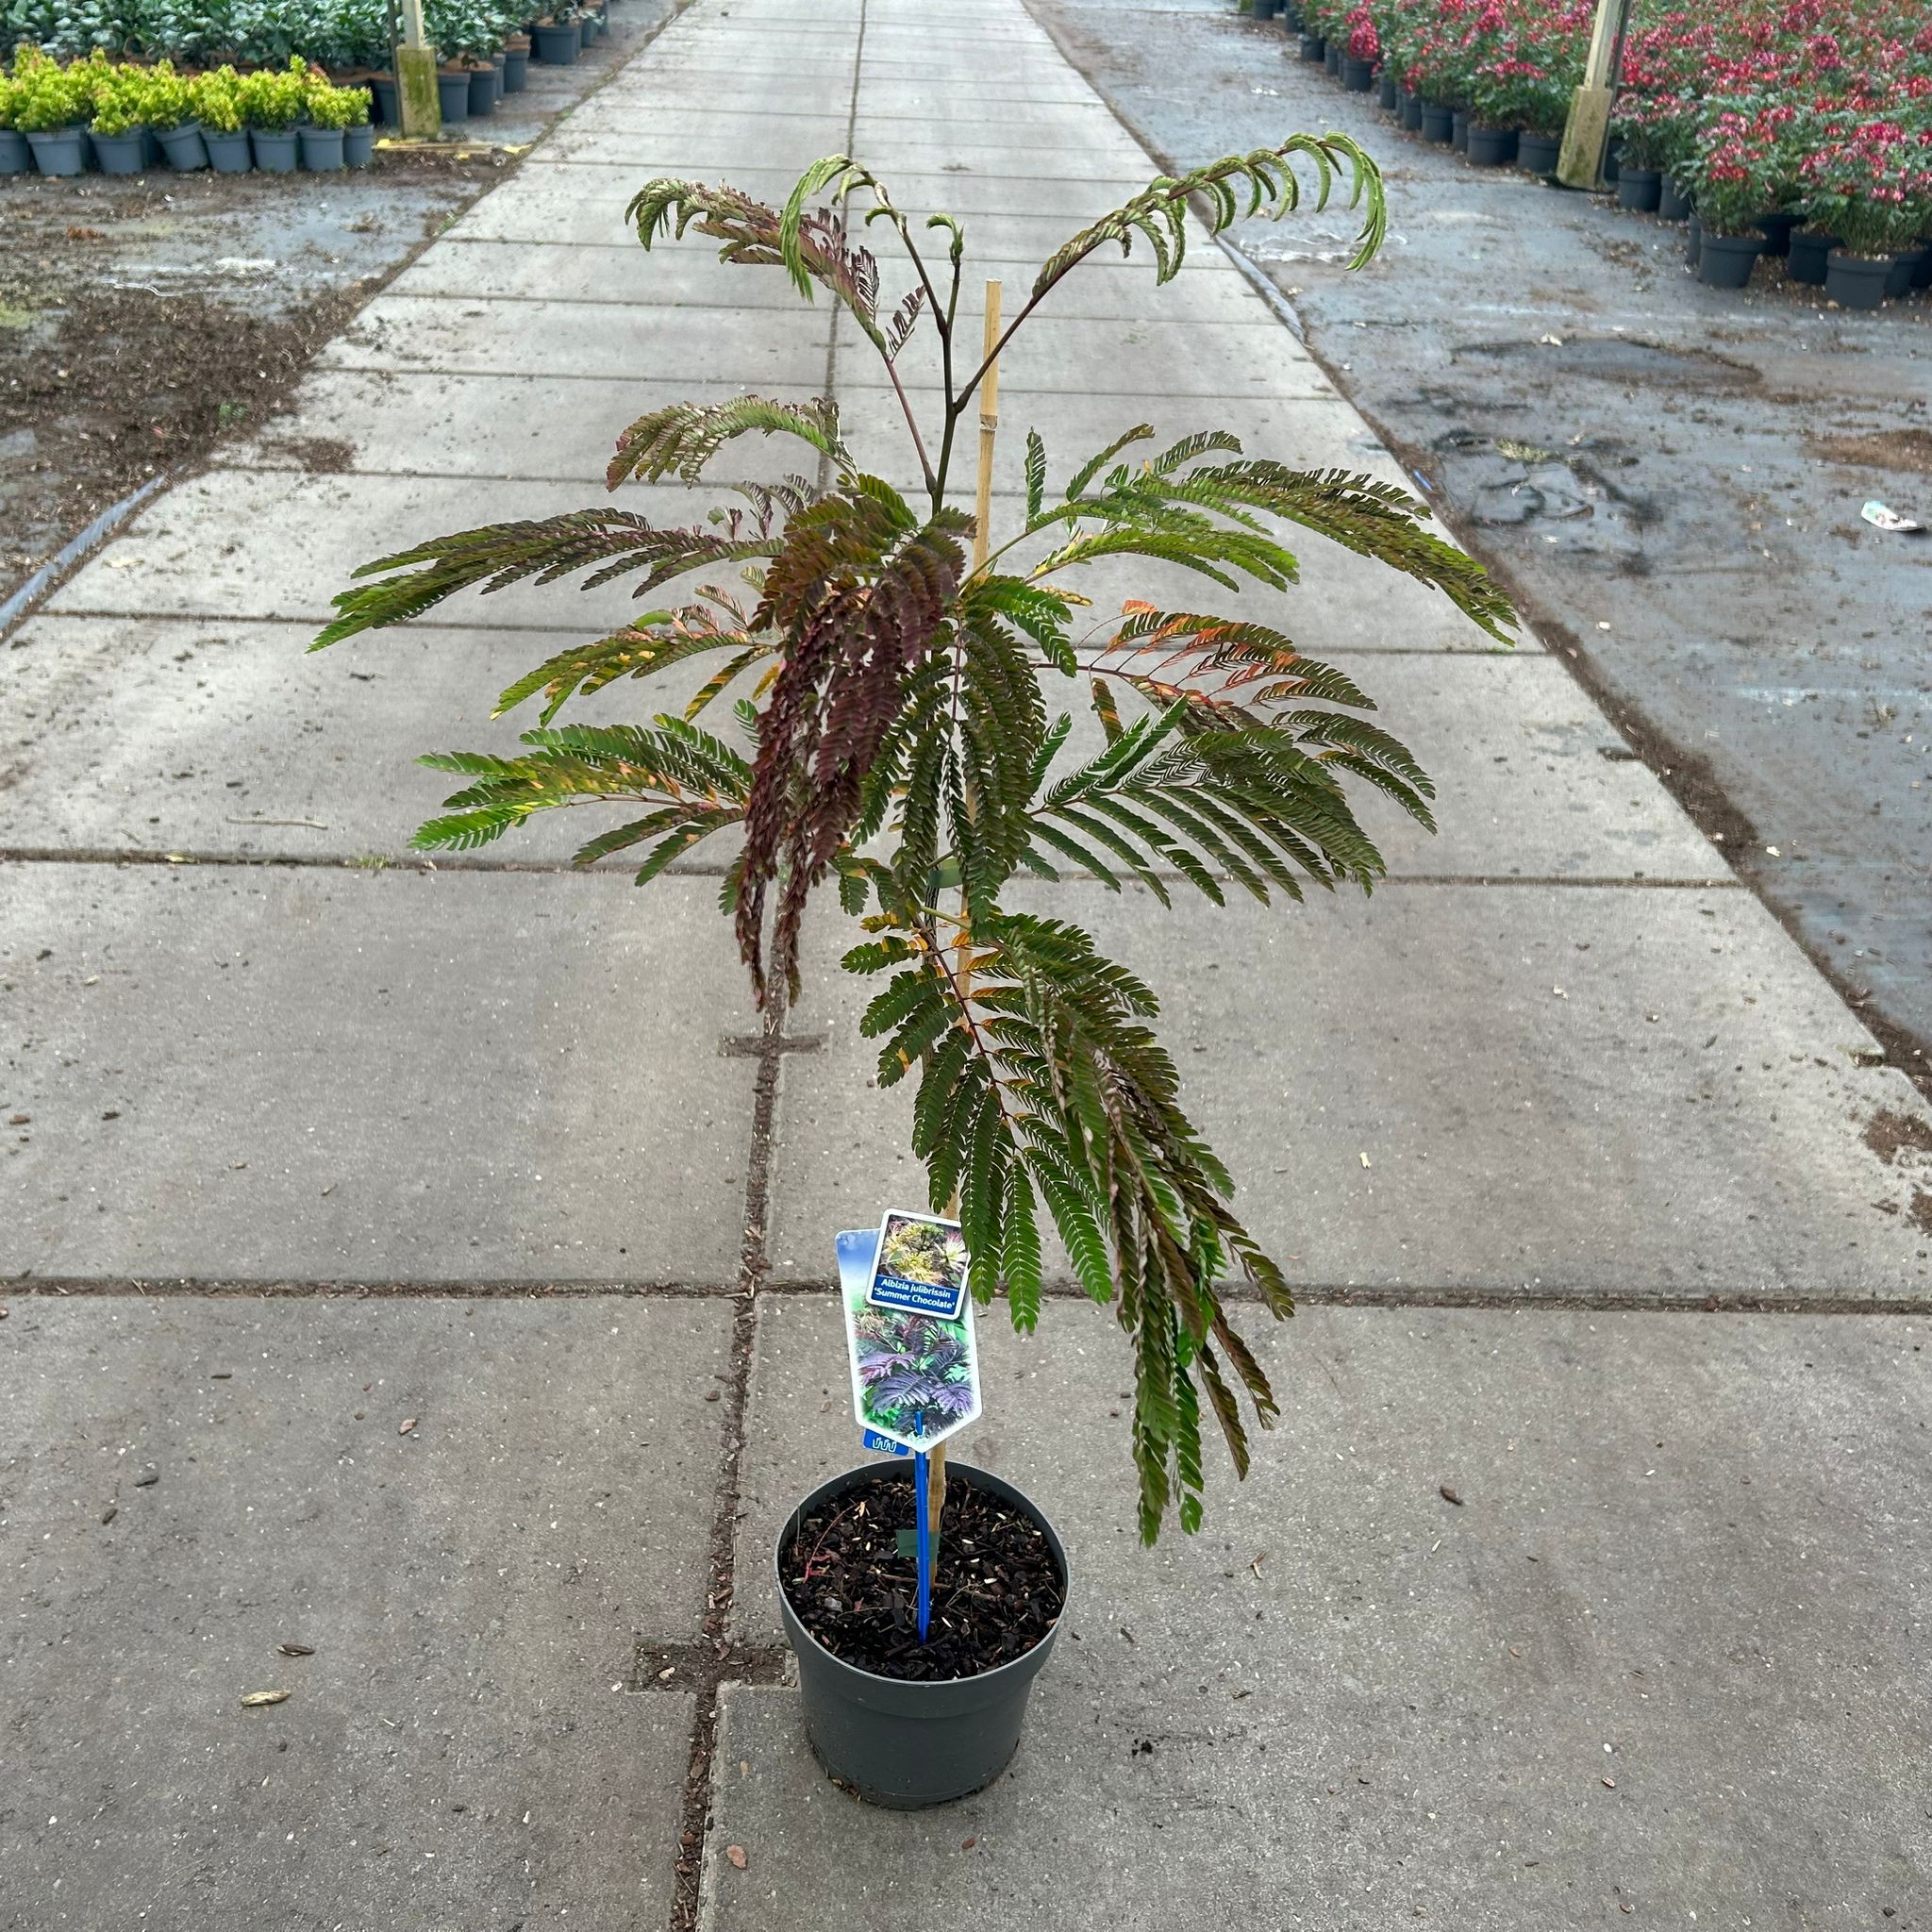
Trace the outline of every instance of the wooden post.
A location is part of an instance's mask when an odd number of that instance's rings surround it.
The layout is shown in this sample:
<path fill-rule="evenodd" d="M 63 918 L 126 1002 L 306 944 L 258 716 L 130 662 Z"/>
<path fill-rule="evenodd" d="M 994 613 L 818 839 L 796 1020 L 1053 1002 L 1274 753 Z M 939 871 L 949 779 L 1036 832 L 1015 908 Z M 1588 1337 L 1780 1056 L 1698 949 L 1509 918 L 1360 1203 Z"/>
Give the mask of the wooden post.
<path fill-rule="evenodd" d="M 441 131 L 436 50 L 427 42 L 422 0 L 398 0 L 402 29 L 395 45 L 394 65 L 400 130 L 406 139 L 434 140 Z"/>
<path fill-rule="evenodd" d="M 1574 92 L 1556 174 L 1562 185 L 1592 192 L 1604 189 L 1603 165 L 1607 146 L 1609 121 L 1620 74 L 1631 0 L 1598 0 L 1583 85 Z"/>
<path fill-rule="evenodd" d="M 990 550 L 990 527 L 993 455 L 997 425 L 998 390 L 998 367 L 996 359 L 989 361 L 981 388 L 979 457 L 976 502 L 976 526 L 974 559 L 975 569 L 984 566 Z M 1001 332 L 1002 282 L 989 279 L 985 288 L 984 358 L 992 358 Z"/>

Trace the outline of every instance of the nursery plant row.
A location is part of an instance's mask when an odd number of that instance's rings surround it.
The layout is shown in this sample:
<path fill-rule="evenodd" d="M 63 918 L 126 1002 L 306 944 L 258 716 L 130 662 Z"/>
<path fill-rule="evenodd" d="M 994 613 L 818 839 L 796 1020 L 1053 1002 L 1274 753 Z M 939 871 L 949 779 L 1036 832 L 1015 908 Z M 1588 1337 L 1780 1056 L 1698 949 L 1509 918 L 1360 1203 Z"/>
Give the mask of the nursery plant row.
<path fill-rule="evenodd" d="M 45 46 L 24 41 L 14 45 L 10 69 L 0 71 L 0 174 L 75 175 L 94 167 L 107 174 L 136 175 L 162 162 L 175 170 L 325 172 L 366 165 L 374 153 L 374 124 L 397 121 L 395 84 L 387 45 L 331 31 L 313 41 L 341 58 L 330 72 L 312 53 L 284 46 L 265 65 L 248 66 L 243 56 L 206 61 L 192 72 L 158 43 L 124 44 L 120 60 L 99 44 L 82 58 L 61 59 Z M 504 95 L 524 89 L 531 58 L 567 64 L 608 29 L 608 0 L 529 21 L 526 0 L 512 10 L 498 7 L 443 9 L 437 84 L 443 125 L 491 114 Z M 173 39 L 212 55 L 206 34 L 186 35 L 176 28 Z"/>
<path fill-rule="evenodd" d="M 1640 2 L 1624 47 L 1608 173 L 1622 207 L 1687 222 L 1687 258 L 1706 284 L 1741 289 L 1764 256 L 1783 257 L 1793 280 L 1820 285 L 1843 308 L 1871 308 L 1932 286 L 1932 8 L 1898 0 L 1739 0 L 1721 8 Z M 1247 0 L 1257 18 L 1279 17 L 1304 59 L 1323 62 L 1350 90 L 1371 92 L 1413 133 L 1456 146 L 1474 164 L 1552 173 L 1574 91 L 1582 81 L 1594 9 L 1590 0 Z"/>

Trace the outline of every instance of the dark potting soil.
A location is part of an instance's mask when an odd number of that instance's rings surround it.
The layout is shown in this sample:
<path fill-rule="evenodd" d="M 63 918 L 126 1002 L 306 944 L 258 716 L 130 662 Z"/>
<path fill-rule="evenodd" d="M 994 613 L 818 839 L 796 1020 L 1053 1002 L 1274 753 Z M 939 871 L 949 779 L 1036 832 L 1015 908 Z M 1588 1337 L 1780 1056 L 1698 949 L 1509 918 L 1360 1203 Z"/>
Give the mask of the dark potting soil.
<path fill-rule="evenodd" d="M 803 1517 L 780 1555 L 781 1581 L 793 1609 L 815 1640 L 842 1661 L 879 1675 L 907 1680 L 940 1680 L 974 1675 L 1010 1662 L 1041 1641 L 1052 1628 L 1064 1603 L 1064 1580 L 1041 1526 L 1018 1509 L 956 1474 L 948 1480 L 928 1639 L 921 1644 L 916 1623 L 917 1563 L 898 1552 L 897 1531 L 915 1527 L 916 1502 L 909 1471 L 892 1470 L 833 1497 Z"/>

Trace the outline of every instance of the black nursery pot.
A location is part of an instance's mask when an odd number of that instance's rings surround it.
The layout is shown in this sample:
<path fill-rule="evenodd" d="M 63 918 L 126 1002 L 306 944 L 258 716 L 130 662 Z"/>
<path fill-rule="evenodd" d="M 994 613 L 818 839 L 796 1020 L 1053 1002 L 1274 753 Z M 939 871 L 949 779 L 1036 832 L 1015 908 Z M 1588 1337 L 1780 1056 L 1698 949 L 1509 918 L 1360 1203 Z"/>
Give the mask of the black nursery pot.
<path fill-rule="evenodd" d="M 1702 235 L 1697 264 L 1698 279 L 1707 287 L 1727 290 L 1743 289 L 1749 280 L 1757 260 L 1765 248 L 1761 236 L 1724 236 L 1707 232 Z"/>
<path fill-rule="evenodd" d="M 1386 112 L 1399 112 L 1401 104 L 1401 91 L 1392 77 L 1384 73 L 1379 83 L 1377 101 L 1379 108 Z"/>
<path fill-rule="evenodd" d="M 1007 1767 L 1018 1746 L 1030 1686 L 1055 1647 L 1058 1623 L 1029 1651 L 996 1669 L 970 1677 L 938 1681 L 908 1681 L 879 1676 L 836 1658 L 807 1630 L 786 1596 L 780 1557 L 799 1520 L 817 1506 L 881 1475 L 882 1466 L 874 1462 L 832 1478 L 806 1497 L 781 1526 L 774 1550 L 774 1580 L 786 1634 L 797 1657 L 803 1717 L 813 1753 L 827 1773 L 872 1804 L 909 1810 L 959 1799 L 986 1787 Z M 950 1474 L 1022 1510 L 1041 1527 L 1069 1594 L 1072 1577 L 1061 1541 L 1040 1508 L 1015 1487 L 977 1468 L 954 1461 Z"/>
<path fill-rule="evenodd" d="M 1518 137 L 1516 165 L 1532 175 L 1546 175 L 1554 173 L 1559 158 L 1560 137 L 1524 131 Z"/>
<path fill-rule="evenodd" d="M 1619 207 L 1631 211 L 1647 212 L 1657 211 L 1659 207 L 1662 178 L 1660 171 L 1630 165 L 1621 168 L 1617 184 L 1617 202 Z"/>
<path fill-rule="evenodd" d="M 1367 93 L 1374 84 L 1374 65 L 1373 61 L 1345 56 L 1342 60 L 1341 76 L 1345 90 L 1352 92 Z"/>
<path fill-rule="evenodd" d="M 1827 297 L 1847 309 L 1876 309 L 1885 298 L 1892 264 L 1890 257 L 1867 258 L 1834 248 L 1829 255 L 1825 287 Z"/>
<path fill-rule="evenodd" d="M 1790 279 L 1801 284 L 1822 286 L 1826 282 L 1829 255 L 1840 246 L 1839 238 L 1822 230 L 1797 229 L 1791 235 L 1787 266 Z"/>
<path fill-rule="evenodd" d="M 1666 174 L 1661 177 L 1657 212 L 1662 220 L 1675 222 L 1687 220 L 1692 208 L 1691 198 L 1673 175 Z"/>
<path fill-rule="evenodd" d="M 1451 106 L 1424 101 L 1422 105 L 1420 129 L 1425 140 L 1445 144 L 1453 142 L 1455 111 Z"/>
<path fill-rule="evenodd" d="M 1469 115 L 1462 109 L 1455 109 L 1452 115 L 1450 143 L 1454 151 L 1466 154 L 1468 150 L 1469 137 L 1471 124 Z"/>
<path fill-rule="evenodd" d="M 1325 40 L 1320 35 L 1305 33 L 1300 37 L 1299 55 L 1302 61 L 1321 63 L 1325 63 Z"/>
<path fill-rule="evenodd" d="M 1791 235 L 1799 224 L 1800 217 L 1793 213 L 1779 211 L 1761 217 L 1757 225 L 1766 237 L 1765 254 L 1782 258 L 1789 255 Z"/>
<path fill-rule="evenodd" d="M 1420 94 L 1410 90 L 1406 90 L 1401 92 L 1400 103 L 1401 125 L 1407 131 L 1420 131 L 1423 124 L 1424 106 Z"/>
<path fill-rule="evenodd" d="M 1519 143 L 1517 132 L 1513 129 L 1486 127 L 1472 124 L 1467 132 L 1467 155 L 1472 165 L 1492 167 L 1507 165 L 1515 159 Z"/>

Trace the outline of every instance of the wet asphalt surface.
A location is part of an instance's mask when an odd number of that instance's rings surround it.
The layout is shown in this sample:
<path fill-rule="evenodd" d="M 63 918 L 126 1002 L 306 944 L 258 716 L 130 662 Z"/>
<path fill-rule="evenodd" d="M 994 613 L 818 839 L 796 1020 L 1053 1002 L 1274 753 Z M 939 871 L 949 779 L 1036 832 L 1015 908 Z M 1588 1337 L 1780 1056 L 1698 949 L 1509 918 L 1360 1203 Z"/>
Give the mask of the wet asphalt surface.
<path fill-rule="evenodd" d="M 1354 225 L 1344 209 L 1241 225 L 1233 239 L 1287 298 L 1310 345 L 1471 547 L 1509 584 L 1535 629 L 1558 651 L 1921 1085 L 1932 1067 L 1932 539 L 1884 535 L 1859 520 L 1871 497 L 1932 523 L 1932 296 L 1854 316 L 1769 268 L 1740 295 L 1702 289 L 1682 266 L 1683 229 L 1425 145 L 1296 55 L 1279 26 L 1236 16 L 1231 0 L 1028 0 L 1033 10 L 1142 141 L 1174 171 L 1308 129 L 1354 134 L 1385 169 L 1391 238 L 1379 259 L 1353 275 L 1342 269 Z"/>

